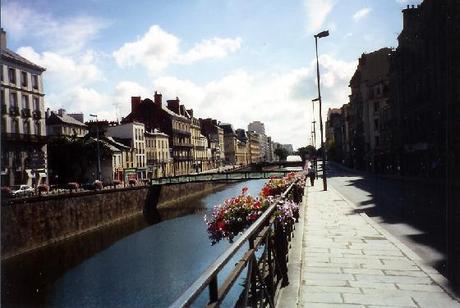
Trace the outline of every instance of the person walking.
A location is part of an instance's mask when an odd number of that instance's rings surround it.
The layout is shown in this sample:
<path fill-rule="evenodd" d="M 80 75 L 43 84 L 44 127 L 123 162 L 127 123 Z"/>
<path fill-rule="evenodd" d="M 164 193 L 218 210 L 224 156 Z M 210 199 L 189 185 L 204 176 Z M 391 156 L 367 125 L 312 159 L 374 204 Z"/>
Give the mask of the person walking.
<path fill-rule="evenodd" d="M 307 175 L 310 179 L 311 186 L 314 186 L 314 181 L 316 176 L 315 173 L 314 169 L 311 166 L 308 170 Z"/>

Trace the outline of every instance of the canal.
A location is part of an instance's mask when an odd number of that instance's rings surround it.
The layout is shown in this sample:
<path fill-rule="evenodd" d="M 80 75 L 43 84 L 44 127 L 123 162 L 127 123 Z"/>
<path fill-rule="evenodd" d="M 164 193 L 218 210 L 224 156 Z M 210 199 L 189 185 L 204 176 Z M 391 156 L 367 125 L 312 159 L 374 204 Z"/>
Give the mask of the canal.
<path fill-rule="evenodd" d="M 231 184 L 202 198 L 191 201 L 197 203 L 195 207 L 203 210 L 191 214 L 149 226 L 142 217 L 137 217 L 67 241 L 12 258 L 2 262 L 1 285 L 1 301 L 2 307 L 153 307 L 167 307 L 224 251 L 231 245 L 226 240 L 211 247 L 203 217 L 210 212 L 213 206 L 239 193 L 244 186 L 248 186 L 250 194 L 257 196 L 266 180 L 252 180 Z M 240 293 L 238 283 L 229 295 L 235 297 Z M 205 293 L 197 302 L 197 306 L 203 306 L 206 301 Z"/>

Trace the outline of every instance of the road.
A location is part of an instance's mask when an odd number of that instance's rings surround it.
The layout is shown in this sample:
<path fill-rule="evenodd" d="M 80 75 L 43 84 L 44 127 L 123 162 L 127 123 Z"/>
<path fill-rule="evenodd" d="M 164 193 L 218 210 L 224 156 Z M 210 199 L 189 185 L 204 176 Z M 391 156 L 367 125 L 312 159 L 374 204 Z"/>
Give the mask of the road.
<path fill-rule="evenodd" d="M 442 188 L 427 184 L 394 178 L 384 178 L 348 169 L 336 164 L 329 164 L 328 171 L 328 184 L 356 206 L 356 211 L 365 213 L 377 222 L 390 233 L 409 247 L 423 259 L 426 264 L 435 267 L 440 273 L 445 274 L 446 258 L 444 254 L 446 242 L 443 213 Z M 318 179 L 317 184 L 322 185 L 322 181 Z"/>

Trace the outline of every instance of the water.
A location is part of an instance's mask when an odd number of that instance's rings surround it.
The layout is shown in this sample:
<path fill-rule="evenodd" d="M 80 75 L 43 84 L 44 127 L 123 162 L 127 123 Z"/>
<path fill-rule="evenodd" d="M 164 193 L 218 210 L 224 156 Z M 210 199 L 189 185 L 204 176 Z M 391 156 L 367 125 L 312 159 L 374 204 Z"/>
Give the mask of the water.
<path fill-rule="evenodd" d="M 184 292 L 187 288 L 230 244 L 225 240 L 211 247 L 207 234 L 203 216 L 224 199 L 237 195 L 245 185 L 251 194 L 257 195 L 266 180 L 253 180 L 230 185 L 201 199 L 193 201 L 207 210 L 202 212 L 166 221 L 150 226 L 143 221 L 143 217 L 139 217 L 83 237 L 12 259 L 2 263 L 2 306 L 14 307 L 21 306 L 71 307 L 166 307 Z M 205 303 L 206 290 L 199 300 L 197 306 Z M 238 296 L 238 283 L 229 296 Z"/>

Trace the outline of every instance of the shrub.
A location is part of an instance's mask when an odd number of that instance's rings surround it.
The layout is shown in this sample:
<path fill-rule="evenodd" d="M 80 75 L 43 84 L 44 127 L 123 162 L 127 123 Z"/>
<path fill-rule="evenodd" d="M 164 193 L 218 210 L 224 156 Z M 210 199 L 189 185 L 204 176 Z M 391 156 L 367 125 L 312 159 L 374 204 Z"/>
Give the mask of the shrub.
<path fill-rule="evenodd" d="M 37 186 L 37 190 L 38 194 L 45 193 L 46 191 L 46 193 L 50 191 L 48 190 L 50 190 L 48 185 L 44 184 L 40 184 Z"/>
<path fill-rule="evenodd" d="M 94 182 L 95 188 L 95 189 L 99 190 L 103 189 L 103 183 L 101 181 L 97 180 Z"/>
<path fill-rule="evenodd" d="M 67 188 L 71 190 L 75 190 L 75 191 L 79 188 L 79 184 L 75 182 L 71 182 L 67 184 Z"/>

